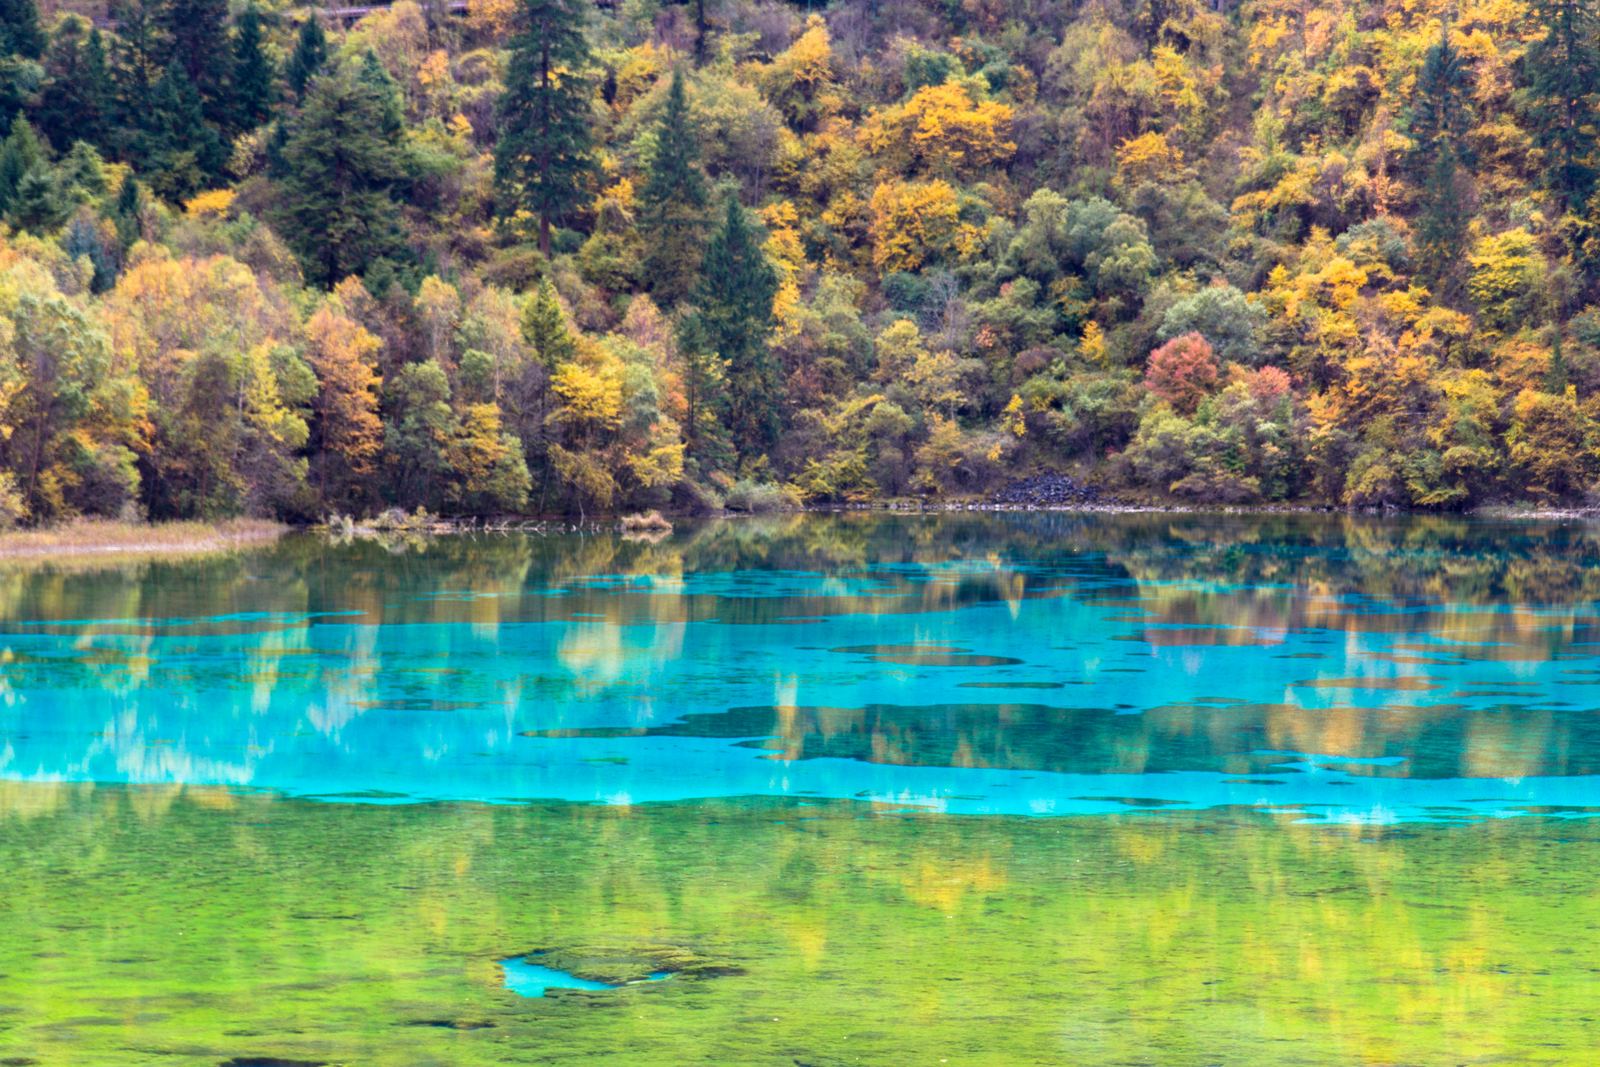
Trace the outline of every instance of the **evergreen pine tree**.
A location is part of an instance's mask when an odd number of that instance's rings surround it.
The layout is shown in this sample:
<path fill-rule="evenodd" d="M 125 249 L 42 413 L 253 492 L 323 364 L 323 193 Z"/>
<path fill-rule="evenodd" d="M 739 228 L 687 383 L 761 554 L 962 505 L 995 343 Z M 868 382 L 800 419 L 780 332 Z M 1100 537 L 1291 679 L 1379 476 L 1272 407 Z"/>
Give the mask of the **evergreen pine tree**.
<path fill-rule="evenodd" d="M 545 277 L 525 306 L 521 321 L 521 331 L 525 340 L 532 349 L 536 359 L 549 371 L 573 358 L 577 355 L 576 343 L 566 325 L 553 287 L 548 277 Z"/>
<path fill-rule="evenodd" d="M 46 38 L 40 26 L 38 9 L 35 0 L 0 0 L 0 55 L 19 55 L 25 58 L 37 60 L 42 57 L 46 44 Z"/>
<path fill-rule="evenodd" d="M 286 79 L 297 100 L 302 98 L 312 78 L 320 72 L 327 59 L 327 42 L 320 20 L 314 11 L 301 26 L 295 48 L 285 69 Z"/>
<path fill-rule="evenodd" d="M 383 257 L 404 254 L 398 206 L 392 193 L 405 177 L 404 148 L 387 121 L 391 102 L 370 79 L 345 68 L 310 81 L 301 111 L 289 128 L 283 150 L 281 231 L 299 256 L 309 279 L 326 286 L 363 271 Z"/>
<path fill-rule="evenodd" d="M 144 122 L 135 139 L 136 160 L 156 191 L 169 200 L 180 200 L 202 189 L 220 174 L 227 160 L 227 149 L 216 130 L 206 121 L 200 96 L 181 65 L 173 64 L 166 71 L 152 93 Z"/>
<path fill-rule="evenodd" d="M 262 19 L 258 9 L 251 5 L 237 20 L 234 37 L 231 85 L 231 101 L 233 110 L 230 120 L 233 128 L 242 131 L 255 129 L 269 120 L 276 97 L 274 66 L 262 48 Z"/>
<path fill-rule="evenodd" d="M 513 40 L 505 91 L 499 101 L 500 135 L 495 151 L 495 181 L 507 201 L 538 216 L 540 249 L 546 256 L 550 253 L 552 227 L 586 201 L 585 180 L 593 169 L 591 117 L 591 52 L 583 31 L 587 7 L 583 0 L 523 0 L 521 32 Z"/>
<path fill-rule="evenodd" d="M 103 158 L 93 146 L 84 141 L 76 141 L 57 169 L 62 189 L 72 198 L 79 201 L 97 199 L 105 194 L 108 189 Z"/>
<path fill-rule="evenodd" d="M 161 61 L 162 33 L 143 0 L 118 0 L 111 9 L 117 21 L 117 31 L 112 44 L 110 78 L 113 92 L 108 112 L 108 147 L 116 157 L 137 162 L 141 161 L 146 129 L 152 121 L 149 111 L 154 91 L 163 74 Z"/>
<path fill-rule="evenodd" d="M 124 252 L 143 236 L 142 218 L 143 204 L 142 190 L 137 180 L 130 175 L 124 178 L 109 215 L 116 231 L 118 240 Z"/>
<path fill-rule="evenodd" d="M 63 191 L 57 177 L 48 164 L 41 164 L 28 171 L 19 182 L 6 214 L 7 220 L 22 230 L 37 234 L 46 234 L 60 227 L 70 215 L 72 204 Z"/>
<path fill-rule="evenodd" d="M 35 116 L 40 131 L 59 150 L 81 140 L 98 145 L 106 142 L 107 122 L 112 93 L 102 37 L 83 19 L 69 18 L 63 20 L 51 42 L 44 66 L 47 79 L 40 94 Z"/>
<path fill-rule="evenodd" d="M 91 29 L 84 47 L 81 64 L 84 87 L 82 94 L 83 106 L 92 117 L 90 128 L 80 137 L 101 148 L 107 147 L 114 104 L 115 88 L 110 69 L 104 38 L 98 29 Z"/>
<path fill-rule="evenodd" d="M 665 107 L 656 135 L 655 148 L 640 195 L 639 227 L 646 246 L 644 274 L 658 303 L 668 308 L 691 293 L 699 271 L 708 197 L 705 179 L 699 165 L 700 149 L 689 119 L 681 69 L 674 72 Z"/>
<path fill-rule="evenodd" d="M 48 166 L 48 155 L 33 126 L 26 120 L 19 117 L 13 121 L 9 133 L 0 147 L 0 212 L 9 212 L 17 196 L 24 177 L 37 169 Z"/>
<path fill-rule="evenodd" d="M 703 316 L 697 312 L 680 318 L 677 340 L 683 363 L 683 381 L 686 405 L 684 431 L 687 458 L 699 476 L 711 470 L 729 470 L 737 459 L 725 425 L 727 402 L 726 364 L 712 348 Z"/>
<path fill-rule="evenodd" d="M 717 354 L 727 367 L 728 423 L 735 445 L 745 457 L 763 454 L 775 443 L 780 426 L 778 401 L 781 385 L 777 361 L 768 343 L 773 324 L 773 301 L 778 288 L 777 277 L 762 248 L 758 233 L 735 198 L 730 196 L 723 222 L 707 246 L 697 301 L 706 350 Z"/>
<path fill-rule="evenodd" d="M 1440 40 L 1428 50 L 1416 83 L 1416 94 L 1408 127 L 1414 144 L 1412 164 L 1421 186 L 1420 211 L 1416 229 L 1422 275 L 1447 299 L 1459 295 L 1461 265 L 1464 259 L 1470 192 L 1467 170 L 1474 162 L 1466 138 L 1471 122 L 1469 107 L 1471 80 L 1458 50 L 1449 42 L 1448 27 L 1442 27 Z"/>
<path fill-rule="evenodd" d="M 365 53 L 357 78 L 370 89 L 381 106 L 379 136 L 399 142 L 403 137 L 405 129 L 403 103 L 399 86 L 389 74 L 373 51 L 369 49 Z"/>
<path fill-rule="evenodd" d="M 1551 189 L 1562 196 L 1569 211 L 1580 212 L 1595 189 L 1597 173 L 1597 135 L 1593 117 L 1600 104 L 1600 45 L 1596 45 L 1597 22 L 1588 0 L 1535 0 L 1531 12 L 1546 34 L 1530 44 L 1522 59 L 1532 136 L 1546 156 L 1542 176 Z"/>
<path fill-rule="evenodd" d="M 226 31 L 227 0 L 164 0 L 158 15 L 159 22 L 166 35 L 165 63 L 180 66 L 202 101 L 204 115 L 209 121 L 220 126 L 228 122 L 231 110 L 228 89 L 232 53 Z"/>

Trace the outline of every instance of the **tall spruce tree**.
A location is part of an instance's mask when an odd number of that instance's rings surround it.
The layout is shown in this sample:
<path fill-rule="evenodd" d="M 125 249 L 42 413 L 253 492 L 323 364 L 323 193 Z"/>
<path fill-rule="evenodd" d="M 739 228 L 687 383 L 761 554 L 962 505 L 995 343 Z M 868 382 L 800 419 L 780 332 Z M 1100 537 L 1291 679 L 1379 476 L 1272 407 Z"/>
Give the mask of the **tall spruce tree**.
<path fill-rule="evenodd" d="M 287 129 L 282 158 L 280 229 L 299 257 L 309 280 L 329 286 L 351 275 L 363 273 L 377 261 L 405 253 L 398 206 L 394 194 L 406 176 L 404 147 L 389 120 L 393 103 L 384 89 L 346 66 L 310 81 L 301 110 Z"/>
<path fill-rule="evenodd" d="M 54 171 L 45 163 L 28 171 L 19 182 L 5 218 L 19 229 L 36 234 L 47 234 L 65 224 L 73 206 Z"/>
<path fill-rule="evenodd" d="M 285 75 L 289 85 L 297 100 L 303 97 L 307 87 L 313 77 L 320 72 L 327 59 L 327 40 L 320 21 L 314 11 L 302 24 L 297 37 L 296 46 L 286 66 Z"/>
<path fill-rule="evenodd" d="M 30 122 L 17 117 L 12 123 L 10 131 L 0 146 L 0 212 L 9 212 L 16 200 L 24 178 L 29 174 L 49 166 L 47 150 Z"/>
<path fill-rule="evenodd" d="M 111 208 L 109 216 L 116 232 L 121 251 L 125 252 L 143 236 L 143 220 L 144 199 L 139 182 L 130 174 L 123 179 L 117 198 Z"/>
<path fill-rule="evenodd" d="M 701 262 L 708 196 L 705 177 L 699 165 L 700 148 L 690 121 L 682 71 L 675 70 L 655 140 L 655 147 L 640 195 L 639 227 L 646 246 L 644 274 L 658 303 L 670 307 L 689 295 L 695 285 Z"/>
<path fill-rule="evenodd" d="M 726 367 L 729 430 L 740 453 L 746 457 L 764 454 L 776 441 L 780 427 L 779 400 L 781 385 L 778 363 L 769 343 L 773 322 L 773 301 L 778 288 L 777 275 L 763 251 L 758 230 L 753 226 L 735 197 L 730 196 L 722 223 L 707 246 L 697 297 L 699 328 L 703 330 L 704 348 L 720 357 Z"/>
<path fill-rule="evenodd" d="M 523 0 L 520 31 L 513 40 L 505 91 L 499 100 L 500 136 L 495 149 L 495 180 L 506 202 L 538 216 L 540 250 L 549 256 L 552 228 L 586 201 L 585 180 L 594 168 L 592 120 L 592 56 L 584 31 L 587 12 L 586 0 Z"/>
<path fill-rule="evenodd" d="M 136 164 L 149 178 L 151 186 L 163 197 L 172 201 L 180 200 L 206 187 L 220 175 L 227 161 L 227 149 L 216 129 L 206 120 L 202 100 L 182 65 L 175 63 L 168 67 L 153 91 L 134 142 Z"/>
<path fill-rule="evenodd" d="M 577 357 L 577 345 L 566 325 L 553 285 L 546 275 L 526 304 L 520 320 L 521 333 L 537 359 L 548 371 Z"/>
<path fill-rule="evenodd" d="M 257 8 L 252 5 L 240 15 L 235 26 L 231 81 L 232 127 L 241 131 L 256 129 L 271 117 L 276 94 L 274 65 L 263 49 L 262 36 L 262 18 Z"/>
<path fill-rule="evenodd" d="M 108 145 L 117 156 L 137 163 L 141 157 L 144 128 L 152 121 L 149 112 L 153 93 L 164 72 L 160 57 L 163 51 L 163 34 L 150 9 L 142 0 L 117 0 L 111 9 L 117 22 L 117 32 L 112 39 L 111 58 L 111 78 L 113 93 L 109 118 Z"/>
<path fill-rule="evenodd" d="M 229 122 L 231 109 L 228 94 L 232 53 L 227 34 L 227 0 L 165 0 L 158 10 L 158 21 L 165 34 L 167 64 L 180 66 L 202 101 L 204 116 L 213 124 L 224 126 Z"/>
<path fill-rule="evenodd" d="M 1429 49 L 1418 76 L 1408 129 L 1414 144 L 1412 166 L 1420 187 L 1420 210 L 1416 229 L 1422 275 L 1447 299 L 1458 298 L 1470 210 L 1471 187 L 1468 172 L 1474 160 L 1466 137 L 1471 124 L 1470 99 L 1472 81 L 1459 52 L 1450 41 L 1448 26 L 1442 26 L 1440 39 Z"/>
<path fill-rule="evenodd" d="M 61 22 L 52 40 L 45 61 L 46 81 L 41 92 L 35 115 L 40 130 L 59 151 L 77 141 L 84 141 L 99 146 L 107 144 L 108 123 L 113 94 L 103 40 L 99 32 L 82 19 L 68 18 Z"/>
<path fill-rule="evenodd" d="M 1532 135 L 1546 156 L 1542 176 L 1548 187 L 1562 197 L 1569 211 L 1581 211 L 1593 193 L 1600 167 L 1596 158 L 1597 136 L 1593 118 L 1600 103 L 1600 44 L 1597 40 L 1597 20 L 1590 0 L 1535 0 L 1530 13 L 1546 32 L 1524 52 L 1522 70 Z"/>
<path fill-rule="evenodd" d="M 42 57 L 46 46 L 46 37 L 40 26 L 38 9 L 35 0 L 0 0 L 0 55 L 19 55 L 25 58 L 37 60 Z"/>

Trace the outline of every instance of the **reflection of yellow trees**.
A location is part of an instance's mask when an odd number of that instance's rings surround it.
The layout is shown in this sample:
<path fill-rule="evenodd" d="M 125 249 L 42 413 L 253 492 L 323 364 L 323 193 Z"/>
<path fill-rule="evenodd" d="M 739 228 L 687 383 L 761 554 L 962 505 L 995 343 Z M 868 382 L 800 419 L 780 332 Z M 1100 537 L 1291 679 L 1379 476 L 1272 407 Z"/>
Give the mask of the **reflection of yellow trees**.
<path fill-rule="evenodd" d="M 185 790 L 0 784 L 0 965 L 12 1027 L 0 1030 L 0 1056 L 29 1055 L 45 1063 L 111 1061 L 126 1047 L 206 1046 L 219 1058 L 272 1054 L 374 1063 L 498 1064 L 530 1054 L 565 1062 L 808 1061 L 1023 1063 L 1154 1061 L 1169 1064 L 1276 1062 L 1291 1046 L 1318 1062 L 1451 1062 L 1466 1057 L 1514 1059 L 1546 1046 L 1551 1060 L 1582 1061 L 1594 1037 L 1580 1010 L 1596 993 L 1591 961 L 1573 935 L 1600 922 L 1600 898 L 1587 883 L 1600 857 L 1600 824 L 1511 820 L 1460 827 L 1330 828 L 1227 815 L 1020 820 L 913 816 L 849 805 L 718 804 L 634 808 L 431 806 L 388 808 L 287 802 Z M 498 992 L 498 955 L 561 945 L 673 946 L 747 973 L 591 999 L 522 1002 Z M 401 1025 L 429 1018 L 495 1022 L 481 1032 Z"/>

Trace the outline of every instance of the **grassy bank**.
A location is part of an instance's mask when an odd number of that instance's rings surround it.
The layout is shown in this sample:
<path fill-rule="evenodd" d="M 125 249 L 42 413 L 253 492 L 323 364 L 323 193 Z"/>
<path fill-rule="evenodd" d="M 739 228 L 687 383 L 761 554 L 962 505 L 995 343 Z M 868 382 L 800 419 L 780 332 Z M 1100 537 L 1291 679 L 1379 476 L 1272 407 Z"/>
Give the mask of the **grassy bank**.
<path fill-rule="evenodd" d="M 46 528 L 0 532 L 0 562 L 65 559 L 186 556 L 225 551 L 275 540 L 290 528 L 267 520 L 235 519 L 218 522 L 198 521 L 147 523 L 100 520 L 80 520 Z"/>

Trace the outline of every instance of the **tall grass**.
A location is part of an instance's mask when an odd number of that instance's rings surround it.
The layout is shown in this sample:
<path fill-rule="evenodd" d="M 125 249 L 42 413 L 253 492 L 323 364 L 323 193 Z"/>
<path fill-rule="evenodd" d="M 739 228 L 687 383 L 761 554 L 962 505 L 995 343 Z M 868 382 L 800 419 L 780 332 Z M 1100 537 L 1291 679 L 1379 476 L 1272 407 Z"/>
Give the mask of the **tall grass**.
<path fill-rule="evenodd" d="M 147 523 L 94 519 L 82 519 L 43 528 L 0 532 L 0 561 L 89 556 L 154 556 L 195 554 L 220 551 L 274 540 L 289 528 L 267 520 L 236 519 L 213 522 L 196 521 Z"/>

